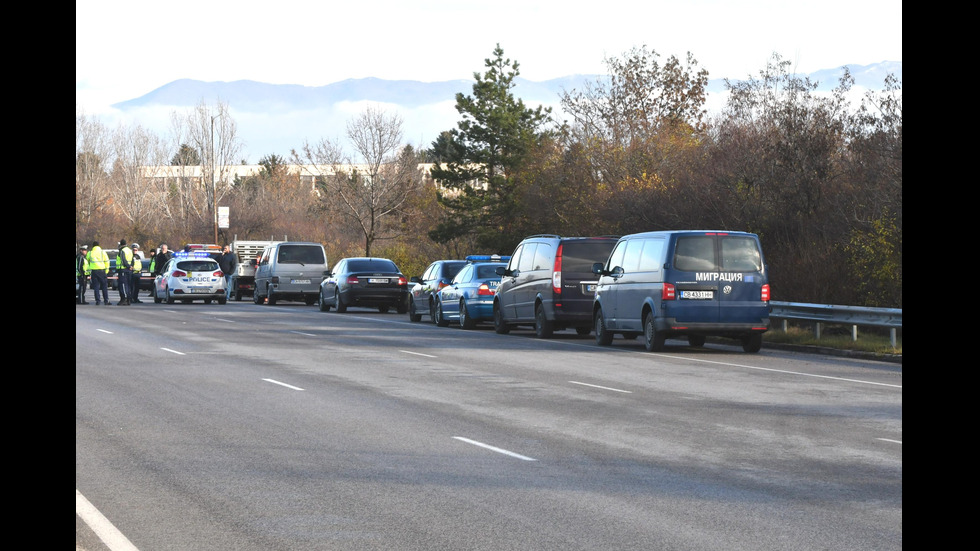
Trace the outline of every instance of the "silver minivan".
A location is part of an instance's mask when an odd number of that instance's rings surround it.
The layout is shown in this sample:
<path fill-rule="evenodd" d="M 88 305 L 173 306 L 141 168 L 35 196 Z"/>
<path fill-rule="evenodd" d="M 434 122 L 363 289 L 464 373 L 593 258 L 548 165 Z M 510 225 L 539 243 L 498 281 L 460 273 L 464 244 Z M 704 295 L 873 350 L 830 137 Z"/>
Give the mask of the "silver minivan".
<path fill-rule="evenodd" d="M 310 242 L 281 242 L 266 247 L 261 254 L 255 273 L 255 288 L 253 299 L 255 304 L 267 303 L 273 305 L 282 300 L 304 302 L 308 305 L 313 305 L 319 296 L 320 286 L 327 270 L 327 257 L 322 244 Z"/>
<path fill-rule="evenodd" d="M 770 290 L 768 275 L 758 236 L 750 233 L 730 231 L 685 231 L 650 231 L 621 237 L 606 262 L 593 264 L 593 273 L 599 276 L 593 304 L 593 326 L 598 345 L 609 345 L 616 333 L 630 339 L 643 335 L 647 351 L 661 350 L 667 338 L 685 337 L 691 346 L 702 347 L 709 335 L 739 339 L 745 352 L 759 352 L 763 334 L 770 326 Z"/>

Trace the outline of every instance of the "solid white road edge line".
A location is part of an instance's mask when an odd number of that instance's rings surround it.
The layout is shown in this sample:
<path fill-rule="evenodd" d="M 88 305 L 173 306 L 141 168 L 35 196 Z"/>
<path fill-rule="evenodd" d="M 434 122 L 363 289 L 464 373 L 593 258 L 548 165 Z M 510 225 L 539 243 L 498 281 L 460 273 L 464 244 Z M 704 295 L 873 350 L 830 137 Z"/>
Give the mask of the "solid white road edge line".
<path fill-rule="evenodd" d="M 284 383 L 272 379 L 266 378 L 265 378 L 261 380 L 263 380 L 268 382 L 286 387 L 292 389 L 296 390 L 303 391 L 304 389 Z"/>
<path fill-rule="evenodd" d="M 138 549 L 99 511 L 76 489 L 76 513 L 96 534 L 103 543 L 112 551 L 138 551 Z"/>

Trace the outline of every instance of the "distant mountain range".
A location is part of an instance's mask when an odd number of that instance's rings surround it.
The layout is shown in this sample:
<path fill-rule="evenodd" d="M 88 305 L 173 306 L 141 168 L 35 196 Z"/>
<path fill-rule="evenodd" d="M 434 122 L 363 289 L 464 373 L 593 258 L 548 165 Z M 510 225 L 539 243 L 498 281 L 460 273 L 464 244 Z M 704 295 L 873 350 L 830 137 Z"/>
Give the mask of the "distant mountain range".
<path fill-rule="evenodd" d="M 270 153 L 284 156 L 292 149 L 300 149 L 305 141 L 315 142 L 322 138 L 343 139 L 346 122 L 363 110 L 364 103 L 377 103 L 402 115 L 406 141 L 426 148 L 441 131 L 454 128 L 460 116 L 455 110 L 455 93 L 472 94 L 473 80 L 456 80 L 433 82 L 363 78 L 350 79 L 319 87 L 284 84 L 271 84 L 245 80 L 230 82 L 208 82 L 186 79 L 173 81 L 142 96 L 112 105 L 128 119 L 138 120 L 151 129 L 156 121 L 164 128 L 170 112 L 191 109 L 202 102 L 227 104 L 237 124 L 240 139 L 245 143 L 245 156 L 251 164 Z M 551 106 L 556 113 L 560 112 L 559 95 L 600 79 L 601 75 L 574 75 L 535 83 L 517 76 L 513 93 L 530 106 L 539 105 Z M 847 65 L 858 87 L 871 90 L 882 88 L 885 76 L 890 73 L 902 78 L 902 63 L 888 61 L 869 65 Z M 806 76 L 820 83 L 819 91 L 828 91 L 836 87 L 842 68 L 820 70 Z M 724 79 L 711 79 L 708 86 L 709 96 L 721 97 L 725 91 Z"/>

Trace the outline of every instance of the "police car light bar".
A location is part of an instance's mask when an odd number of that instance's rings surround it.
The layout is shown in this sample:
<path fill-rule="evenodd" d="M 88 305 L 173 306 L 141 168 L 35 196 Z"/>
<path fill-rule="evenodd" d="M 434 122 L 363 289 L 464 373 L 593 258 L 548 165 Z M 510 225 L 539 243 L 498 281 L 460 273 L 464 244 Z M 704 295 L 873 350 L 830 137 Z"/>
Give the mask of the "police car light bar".
<path fill-rule="evenodd" d="M 502 256 L 496 254 L 492 255 L 470 255 L 465 258 L 466 261 L 471 262 L 478 262 L 482 261 L 499 262 L 509 261 L 511 257 L 509 256 Z"/>
<path fill-rule="evenodd" d="M 207 252 L 203 251 L 194 251 L 186 252 L 181 251 L 174 253 L 174 258 L 185 259 L 210 259 L 211 257 Z"/>

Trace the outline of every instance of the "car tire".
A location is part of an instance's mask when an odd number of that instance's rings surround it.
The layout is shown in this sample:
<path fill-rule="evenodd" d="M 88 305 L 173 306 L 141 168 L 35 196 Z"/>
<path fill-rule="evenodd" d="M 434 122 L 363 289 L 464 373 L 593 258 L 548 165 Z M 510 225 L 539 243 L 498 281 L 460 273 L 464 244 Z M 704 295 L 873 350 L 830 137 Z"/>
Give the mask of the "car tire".
<path fill-rule="evenodd" d="M 227 297 L 221 297 L 217 299 L 217 301 L 219 305 L 223 305 L 226 304 L 227 300 Z"/>
<path fill-rule="evenodd" d="M 276 304 L 277 299 L 275 298 L 271 289 L 269 289 L 268 292 L 267 300 L 267 304 L 271 306 Z"/>
<path fill-rule="evenodd" d="M 339 293 L 340 292 L 336 290 L 334 299 L 335 301 L 335 308 L 338 313 L 345 313 L 347 310 L 347 306 L 343 302 Z"/>
<path fill-rule="evenodd" d="M 406 302 L 403 300 L 398 302 L 396 306 L 396 312 L 399 314 L 404 314 L 408 311 L 407 308 Z"/>
<path fill-rule="evenodd" d="M 160 304 L 162 301 L 161 297 L 160 299 L 155 293 L 154 295 L 154 303 L 156 304 Z"/>
<path fill-rule="evenodd" d="M 494 328 L 496 333 L 501 334 L 508 334 L 510 331 L 510 327 L 506 323 L 503 318 L 503 313 L 496 302 L 493 307 L 493 312 Z"/>
<path fill-rule="evenodd" d="M 460 325 L 462 329 L 470 330 L 476 328 L 476 321 L 470 316 L 466 307 L 465 299 L 461 299 L 459 305 L 459 317 Z"/>
<path fill-rule="evenodd" d="M 388 313 L 390 310 L 390 306 L 384 305 L 378 307 L 379 313 Z"/>
<path fill-rule="evenodd" d="M 204 303 L 206 304 L 210 304 L 212 303 L 212 299 L 208 298 L 210 299 L 204 299 Z"/>
<path fill-rule="evenodd" d="M 744 352 L 749 353 L 757 353 L 761 350 L 762 344 L 762 333 L 755 333 L 742 338 L 742 347 Z"/>
<path fill-rule="evenodd" d="M 166 302 L 168 305 L 172 305 L 176 302 L 175 301 L 174 297 L 170 294 L 168 289 L 168 291 L 166 291 L 167 295 Z"/>
<path fill-rule="evenodd" d="M 652 312 L 648 312 L 644 318 L 643 327 L 644 345 L 647 351 L 652 352 L 662 351 L 664 347 L 665 337 L 662 333 L 656 330 L 654 322 L 654 316 Z"/>
<path fill-rule="evenodd" d="M 435 307 L 434 320 L 436 325 L 440 327 L 445 327 L 449 325 L 449 323 L 443 315 L 441 301 L 440 303 L 436 303 Z"/>
<path fill-rule="evenodd" d="M 538 304 L 535 309 L 535 329 L 536 337 L 544 339 L 553 337 L 554 327 L 553 322 L 547 319 L 544 309 L 542 304 Z"/>
<path fill-rule="evenodd" d="M 613 338 L 613 334 L 609 332 L 605 325 L 602 310 L 598 309 L 594 316 L 595 335 L 596 343 L 601 346 L 607 346 L 611 345 Z"/>
<path fill-rule="evenodd" d="M 577 327 L 576 329 L 576 333 L 581 336 L 587 336 L 592 332 L 592 328 L 590 327 Z"/>
<path fill-rule="evenodd" d="M 234 294 L 234 300 L 237 301 L 241 301 L 242 299 L 242 292 L 240 291 L 236 291 Z"/>
<path fill-rule="evenodd" d="M 318 295 L 317 303 L 319 311 L 323 312 L 327 312 L 330 310 L 331 306 L 324 300 L 323 295 L 321 290 Z"/>
<path fill-rule="evenodd" d="M 689 335 L 688 338 L 689 346 L 698 348 L 703 347 L 706 341 L 706 337 L 703 335 Z"/>
<path fill-rule="evenodd" d="M 436 306 L 435 302 L 430 300 L 429 305 L 429 311 L 430 319 L 434 324 L 436 321 Z"/>
<path fill-rule="evenodd" d="M 422 315 L 416 312 L 414 300 L 410 299 L 408 309 L 409 319 L 413 322 L 417 322 L 421 321 Z"/>
<path fill-rule="evenodd" d="M 261 296 L 256 289 L 253 295 L 253 300 L 254 304 L 258 305 L 263 304 L 264 300 Z"/>

